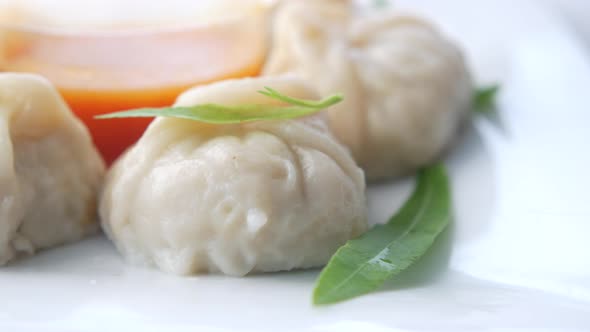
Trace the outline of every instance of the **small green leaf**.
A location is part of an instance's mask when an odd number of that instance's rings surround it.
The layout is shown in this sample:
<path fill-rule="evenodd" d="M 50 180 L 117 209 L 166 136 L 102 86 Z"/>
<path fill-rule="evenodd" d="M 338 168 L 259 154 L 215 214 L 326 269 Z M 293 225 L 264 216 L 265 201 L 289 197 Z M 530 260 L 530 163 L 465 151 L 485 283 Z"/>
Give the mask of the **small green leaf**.
<path fill-rule="evenodd" d="M 440 165 L 435 165 L 422 170 L 418 176 L 416 187 L 412 195 L 398 213 L 391 218 L 387 224 L 377 226 L 357 239 L 350 241 L 338 250 L 321 273 L 316 284 L 313 295 L 314 304 L 327 304 L 342 301 L 374 291 L 388 279 L 402 272 L 420 258 L 432 245 L 437 236 L 446 228 L 451 219 L 451 199 L 448 180 L 444 166 Z"/>
<path fill-rule="evenodd" d="M 473 108 L 474 112 L 479 113 L 487 113 L 495 108 L 495 103 L 496 97 L 501 87 L 497 84 L 481 87 L 475 90 L 473 98 Z"/>
<path fill-rule="evenodd" d="M 344 99 L 339 93 L 318 101 L 298 99 L 283 95 L 266 86 L 264 91 L 258 92 L 270 98 L 283 101 L 286 105 L 263 105 L 247 104 L 232 106 L 228 106 L 216 104 L 204 104 L 185 107 L 143 108 L 96 116 L 97 119 L 127 118 L 134 117 L 169 117 L 186 119 L 208 123 L 219 124 L 228 124 L 248 122 L 264 120 L 280 120 L 297 118 L 307 116 L 318 112 L 342 101 Z"/>
<path fill-rule="evenodd" d="M 387 0 L 374 0 L 373 2 L 373 6 L 376 8 L 385 8 L 389 6 L 389 1 Z"/>
<path fill-rule="evenodd" d="M 270 98 L 282 101 L 288 104 L 298 106 L 322 109 L 331 106 L 334 101 L 331 99 L 335 97 L 333 96 L 328 98 L 321 101 L 313 101 L 293 98 L 279 93 L 279 92 L 269 87 L 265 87 L 265 91 L 258 91 L 258 93 L 262 94 Z"/>

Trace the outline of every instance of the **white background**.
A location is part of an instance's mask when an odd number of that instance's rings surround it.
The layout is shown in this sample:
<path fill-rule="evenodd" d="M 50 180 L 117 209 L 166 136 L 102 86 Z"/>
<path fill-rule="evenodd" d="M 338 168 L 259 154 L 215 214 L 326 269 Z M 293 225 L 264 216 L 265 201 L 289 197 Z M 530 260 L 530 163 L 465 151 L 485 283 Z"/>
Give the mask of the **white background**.
<path fill-rule="evenodd" d="M 545 2 L 565 17 L 568 23 L 573 25 L 578 33 L 590 48 L 590 1 L 586 0 L 540 0 Z"/>

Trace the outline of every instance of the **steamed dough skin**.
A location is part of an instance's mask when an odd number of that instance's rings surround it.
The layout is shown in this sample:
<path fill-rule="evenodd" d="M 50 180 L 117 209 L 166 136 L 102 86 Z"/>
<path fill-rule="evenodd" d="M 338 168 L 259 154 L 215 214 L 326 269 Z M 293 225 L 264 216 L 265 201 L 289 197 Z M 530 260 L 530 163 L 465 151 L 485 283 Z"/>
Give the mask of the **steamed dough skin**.
<path fill-rule="evenodd" d="M 87 129 L 69 110 L 57 92 L 46 80 L 34 75 L 2 73 L 0 77 L 0 265 L 4 264 L 21 254 L 31 254 L 38 250 L 78 240 L 98 229 L 96 205 L 98 193 L 104 171 L 104 165 L 92 142 Z"/>
<path fill-rule="evenodd" d="M 320 266 L 326 263 L 337 248 L 366 230 L 364 176 L 347 151 L 328 133 L 322 120 L 318 116 L 304 119 L 277 121 L 262 121 L 243 124 L 215 125 L 180 119 L 158 118 L 152 123 L 138 143 L 119 160 L 108 174 L 100 206 L 103 228 L 125 257 L 134 264 L 153 266 L 170 273 L 185 275 L 200 273 L 221 273 L 240 277 L 249 273 L 278 271 Z M 267 85 L 291 97 L 313 99 L 319 97 L 300 81 L 287 79 L 260 78 L 226 81 L 192 89 L 180 96 L 175 105 L 184 106 L 206 103 L 215 103 L 228 105 L 278 103 L 255 92 Z"/>
<path fill-rule="evenodd" d="M 391 13 L 363 14 L 351 9 L 348 1 L 326 0 L 299 0 L 284 2 L 275 13 L 272 48 L 263 72 L 267 75 L 294 73 L 314 84 L 321 94 L 343 92 L 346 100 L 328 111 L 328 125 L 337 139 L 349 148 L 370 181 L 408 174 L 438 158 L 452 142 L 468 114 L 473 88 L 471 78 L 460 50 L 430 25 L 414 17 Z"/>

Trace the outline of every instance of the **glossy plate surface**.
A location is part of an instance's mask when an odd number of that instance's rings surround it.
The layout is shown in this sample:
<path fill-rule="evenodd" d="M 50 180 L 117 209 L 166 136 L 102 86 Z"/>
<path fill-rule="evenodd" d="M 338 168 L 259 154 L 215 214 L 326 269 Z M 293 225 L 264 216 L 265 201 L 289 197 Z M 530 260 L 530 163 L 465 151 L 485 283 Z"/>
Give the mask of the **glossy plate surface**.
<path fill-rule="evenodd" d="M 311 293 L 317 270 L 256 276 L 239 279 L 216 276 L 181 278 L 125 265 L 112 246 L 102 237 L 92 238 L 75 245 L 48 251 L 0 270 L 0 331 L 7 331 L 319 331 L 397 332 L 402 331 L 512 331 L 518 329 L 534 331 L 590 331 L 590 211 L 588 191 L 590 187 L 590 110 L 587 103 L 590 90 L 590 57 L 576 36 L 560 18 L 534 1 L 403 0 L 396 4 L 426 13 L 464 45 L 480 82 L 502 81 L 499 116 L 476 119 L 447 161 L 452 176 L 456 218 L 453 228 L 444 235 L 425 259 L 380 292 L 338 305 L 316 308 L 311 305 Z M 400 205 L 411 189 L 411 180 L 372 186 L 369 195 L 371 222 L 382 222 Z"/>

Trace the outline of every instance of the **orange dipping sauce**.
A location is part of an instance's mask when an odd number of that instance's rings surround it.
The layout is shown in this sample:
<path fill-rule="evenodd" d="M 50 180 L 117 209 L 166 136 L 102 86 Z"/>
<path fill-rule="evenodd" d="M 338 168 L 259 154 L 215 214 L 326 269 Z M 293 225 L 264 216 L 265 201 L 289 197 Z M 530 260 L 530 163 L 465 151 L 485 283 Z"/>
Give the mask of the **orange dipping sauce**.
<path fill-rule="evenodd" d="M 265 56 L 265 35 L 263 23 L 258 19 L 254 22 L 241 21 L 198 27 L 143 30 L 87 32 L 41 31 L 5 28 L 0 41 L 0 70 L 5 71 L 38 73 L 46 77 L 55 84 L 69 105 L 88 127 L 97 146 L 107 163 L 111 164 L 124 150 L 138 140 L 151 120 L 141 118 L 106 120 L 95 120 L 94 115 L 142 107 L 157 107 L 171 105 L 179 94 L 190 87 L 223 79 L 258 75 Z"/>

